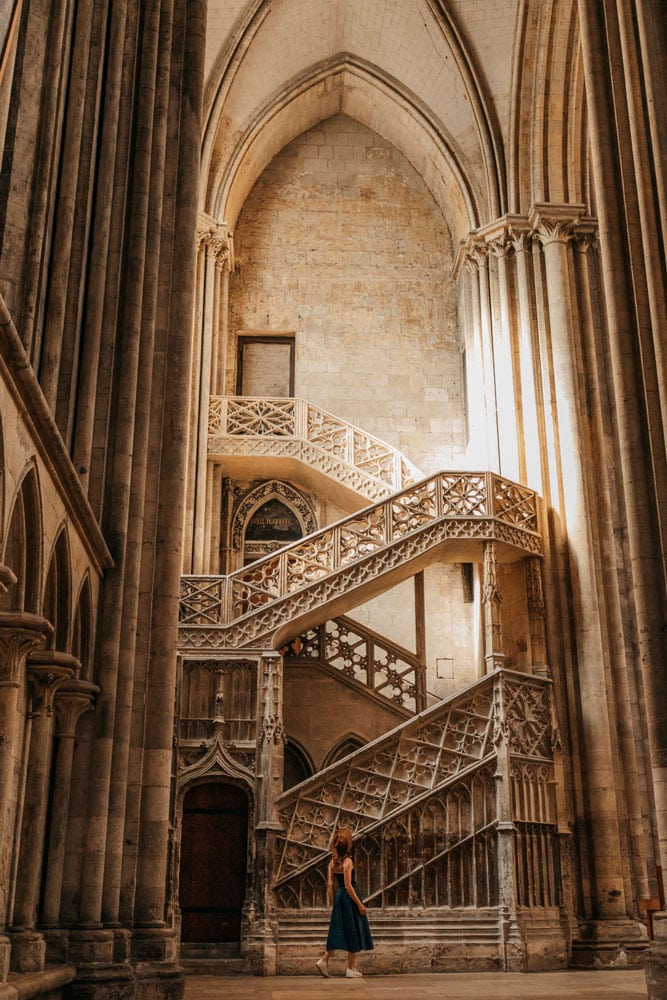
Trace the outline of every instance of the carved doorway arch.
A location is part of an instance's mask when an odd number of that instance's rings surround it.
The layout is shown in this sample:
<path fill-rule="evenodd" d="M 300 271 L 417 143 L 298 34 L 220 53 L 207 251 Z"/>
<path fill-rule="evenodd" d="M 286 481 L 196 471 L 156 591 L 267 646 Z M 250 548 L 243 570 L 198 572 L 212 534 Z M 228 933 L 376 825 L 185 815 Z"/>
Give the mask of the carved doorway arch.
<path fill-rule="evenodd" d="M 313 532 L 317 527 L 313 510 L 304 496 L 288 483 L 277 480 L 270 480 L 258 486 L 247 494 L 237 507 L 233 522 L 233 546 L 240 565 L 246 565 L 273 552 L 287 544 Z"/>

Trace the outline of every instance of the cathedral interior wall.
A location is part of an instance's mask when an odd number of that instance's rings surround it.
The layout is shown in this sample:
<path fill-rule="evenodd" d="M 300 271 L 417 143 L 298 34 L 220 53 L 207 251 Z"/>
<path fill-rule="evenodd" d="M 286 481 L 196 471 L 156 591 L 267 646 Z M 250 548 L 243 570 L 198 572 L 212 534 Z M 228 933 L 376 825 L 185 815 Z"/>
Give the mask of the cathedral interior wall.
<path fill-rule="evenodd" d="M 264 171 L 247 200 L 235 230 L 235 271 L 230 277 L 229 335 L 233 340 L 240 330 L 293 332 L 296 338 L 295 393 L 400 448 L 425 474 L 458 464 L 465 447 L 462 373 L 455 287 L 451 274 L 452 245 L 446 221 L 423 182 L 404 156 L 378 135 L 345 115 L 337 115 L 303 134 L 282 150 Z M 232 370 L 227 375 L 227 391 L 234 392 L 235 378 Z"/>

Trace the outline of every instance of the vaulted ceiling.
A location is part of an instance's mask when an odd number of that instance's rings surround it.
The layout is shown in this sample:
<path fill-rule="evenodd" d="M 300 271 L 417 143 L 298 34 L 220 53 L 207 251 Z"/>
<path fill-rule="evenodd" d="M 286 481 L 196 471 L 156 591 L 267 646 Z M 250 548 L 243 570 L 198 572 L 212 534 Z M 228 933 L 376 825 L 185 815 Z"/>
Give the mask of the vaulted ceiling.
<path fill-rule="evenodd" d="M 507 212 L 525 212 L 534 201 L 586 201 L 586 143 L 575 0 L 362 0 L 209 0 L 203 162 L 202 208 L 233 228 L 249 191 L 266 165 L 290 140 L 327 117 L 342 112 L 363 122 L 401 150 L 423 177 L 443 211 L 456 239 Z"/>

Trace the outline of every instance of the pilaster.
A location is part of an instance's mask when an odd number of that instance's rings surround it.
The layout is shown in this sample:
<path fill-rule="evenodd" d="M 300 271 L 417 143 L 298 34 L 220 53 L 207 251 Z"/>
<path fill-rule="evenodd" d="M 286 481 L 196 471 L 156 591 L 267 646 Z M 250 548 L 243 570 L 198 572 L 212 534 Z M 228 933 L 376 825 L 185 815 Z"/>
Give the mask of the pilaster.
<path fill-rule="evenodd" d="M 244 946 L 244 954 L 254 975 L 275 975 L 277 966 L 277 927 L 274 898 L 271 889 L 273 871 L 275 867 L 275 834 L 281 827 L 275 803 L 283 788 L 284 756 L 283 703 L 283 658 L 277 653 L 264 653 L 258 661 L 258 728 L 256 756 L 257 794 L 256 800 L 255 857 L 254 913 L 248 924 L 248 933 Z"/>
<path fill-rule="evenodd" d="M 502 600 L 498 586 L 497 575 L 497 565 L 496 542 L 487 540 L 484 544 L 483 578 L 482 595 L 484 623 L 485 647 L 484 657 L 486 673 L 490 673 L 504 665 L 505 655 L 503 651 L 501 609 Z"/>

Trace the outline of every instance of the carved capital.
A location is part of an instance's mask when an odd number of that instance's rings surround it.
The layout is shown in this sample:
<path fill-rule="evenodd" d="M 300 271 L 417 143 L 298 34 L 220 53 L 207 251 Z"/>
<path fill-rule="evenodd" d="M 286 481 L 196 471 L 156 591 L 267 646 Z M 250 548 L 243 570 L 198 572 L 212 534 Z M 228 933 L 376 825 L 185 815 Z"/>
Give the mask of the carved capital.
<path fill-rule="evenodd" d="M 526 253 L 530 251 L 533 241 L 533 235 L 529 230 L 510 227 L 507 238 L 514 251 L 515 254 Z"/>
<path fill-rule="evenodd" d="M 53 628 L 47 620 L 39 616 L 23 612 L 0 612 L 0 685 L 18 686 L 27 656 L 31 650 L 40 645 L 52 634 Z"/>
<path fill-rule="evenodd" d="M 547 203 L 534 205 L 528 218 L 534 235 L 544 248 L 552 244 L 567 244 L 574 240 L 584 239 L 588 241 L 591 235 L 595 233 L 595 221 L 585 214 L 585 205 L 560 205 Z"/>
<path fill-rule="evenodd" d="M 74 678 L 65 681 L 56 689 L 54 702 L 56 723 L 56 734 L 62 738 L 74 738 L 78 721 L 81 715 L 93 707 L 95 697 L 99 692 L 99 687 L 91 682 Z"/>
<path fill-rule="evenodd" d="M 40 650 L 29 654 L 27 664 L 28 680 L 31 698 L 29 717 L 52 716 L 54 696 L 62 683 L 73 678 L 80 668 L 80 662 L 74 657 L 69 654 L 57 651 L 47 650 Z"/>
<path fill-rule="evenodd" d="M 486 242 L 477 241 L 470 244 L 466 249 L 463 259 L 465 266 L 472 272 L 477 272 L 485 266 L 489 251 Z"/>
<path fill-rule="evenodd" d="M 223 222 L 218 222 L 206 213 L 200 213 L 196 236 L 198 250 L 204 247 L 214 260 L 216 269 L 221 270 L 225 269 L 231 271 L 234 265 L 233 252 L 233 236 L 229 231 L 227 224 Z"/>

